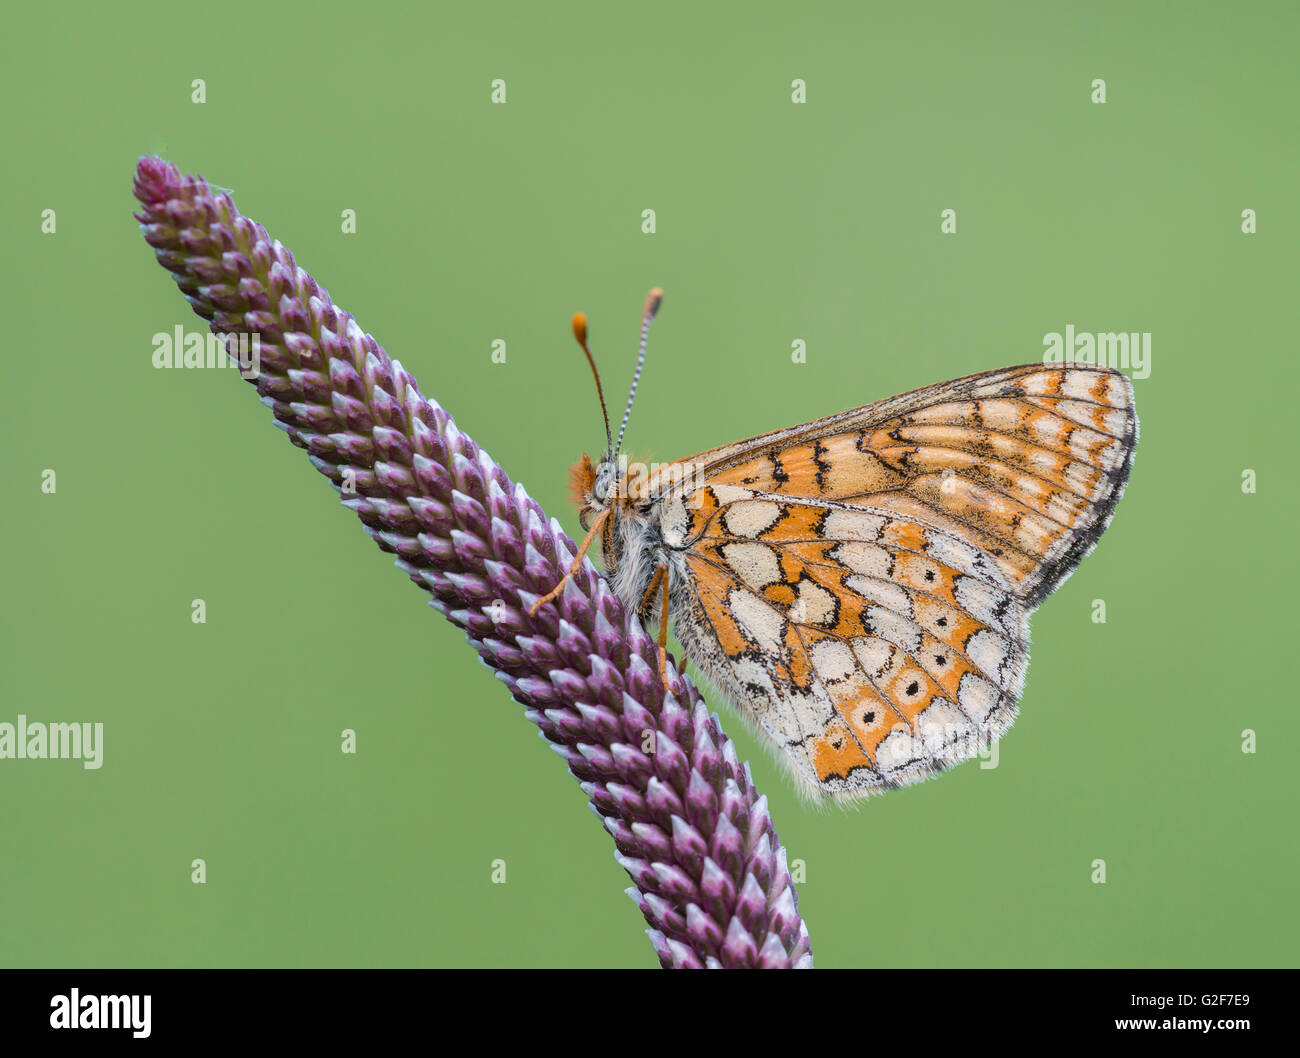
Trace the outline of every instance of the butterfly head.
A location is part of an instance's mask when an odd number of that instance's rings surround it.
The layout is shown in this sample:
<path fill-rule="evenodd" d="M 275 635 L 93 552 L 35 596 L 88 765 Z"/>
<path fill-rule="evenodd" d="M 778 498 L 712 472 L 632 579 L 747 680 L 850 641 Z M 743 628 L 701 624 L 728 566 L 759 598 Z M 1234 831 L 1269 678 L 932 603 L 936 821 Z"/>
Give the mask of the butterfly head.
<path fill-rule="evenodd" d="M 604 456 L 598 463 L 593 463 L 589 455 L 585 454 L 571 466 L 569 473 L 570 498 L 579 513 L 581 523 L 586 529 L 591 518 L 610 506 L 621 493 L 620 467 L 617 461 Z"/>
<path fill-rule="evenodd" d="M 626 471 L 618 458 L 645 358 L 649 327 L 659 308 L 663 296 L 661 288 L 654 288 L 647 297 L 642 316 L 638 357 L 625 410 L 616 442 L 612 435 L 600 377 L 587 343 L 587 321 L 584 313 L 575 314 L 572 321 L 574 335 L 587 358 L 594 376 L 605 425 L 607 442 L 604 454 L 595 464 L 586 453 L 570 468 L 569 477 L 571 497 L 580 514 L 580 520 L 586 528 L 590 517 L 610 507 L 621 497 L 626 497 Z"/>

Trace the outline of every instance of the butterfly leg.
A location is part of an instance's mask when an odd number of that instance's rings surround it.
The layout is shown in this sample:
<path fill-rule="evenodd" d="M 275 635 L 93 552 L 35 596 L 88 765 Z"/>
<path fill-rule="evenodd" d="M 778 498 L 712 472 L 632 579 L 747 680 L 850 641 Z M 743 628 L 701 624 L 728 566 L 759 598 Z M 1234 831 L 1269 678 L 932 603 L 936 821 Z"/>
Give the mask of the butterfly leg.
<path fill-rule="evenodd" d="M 570 580 L 579 571 L 583 559 L 610 513 L 611 509 L 607 508 L 598 515 L 592 524 L 580 546 L 570 569 L 555 587 L 542 597 L 537 600 L 529 609 L 529 615 L 533 616 L 545 604 L 552 601 L 560 595 L 566 582 Z"/>
<path fill-rule="evenodd" d="M 667 564 L 661 564 L 653 576 L 642 598 L 639 609 L 643 609 L 648 604 L 656 590 L 662 585 L 663 596 L 658 635 L 658 663 L 661 680 L 666 692 L 669 688 L 666 666 L 666 647 L 670 599 L 668 569 Z"/>

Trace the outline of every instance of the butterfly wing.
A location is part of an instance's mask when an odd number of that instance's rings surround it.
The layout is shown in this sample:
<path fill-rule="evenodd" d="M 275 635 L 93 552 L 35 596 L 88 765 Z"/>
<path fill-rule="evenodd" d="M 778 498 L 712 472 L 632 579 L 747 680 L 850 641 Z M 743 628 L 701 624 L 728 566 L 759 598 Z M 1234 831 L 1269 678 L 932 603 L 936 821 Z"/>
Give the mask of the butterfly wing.
<path fill-rule="evenodd" d="M 1056 366 L 1030 365 L 979 374 L 925 388 L 810 423 L 742 441 L 681 461 L 695 483 L 731 485 L 788 497 L 810 497 L 882 507 L 944 528 L 974 543 L 997 563 L 1021 597 L 1034 607 L 1063 581 L 1092 547 L 1110 520 L 1127 478 L 1139 433 L 1131 384 L 1121 373 L 1103 366 L 1069 363 Z M 680 519 L 680 512 L 670 503 L 667 515 Z"/>
<path fill-rule="evenodd" d="M 1130 385 L 1122 374 L 1093 364 L 1031 365 L 971 376 L 708 452 L 679 464 L 658 505 L 664 542 L 685 556 L 691 602 L 677 614 L 677 636 L 694 660 L 781 745 L 802 777 L 822 792 L 856 795 L 915 780 L 971 755 L 1011 724 L 1027 667 L 1028 614 L 1075 568 L 1108 523 L 1128 475 L 1138 431 Z"/>
<path fill-rule="evenodd" d="M 798 500 L 721 485 L 708 488 L 716 512 L 703 533 L 686 549 L 691 601 L 677 612 L 677 636 L 697 663 L 786 752 L 801 780 L 825 793 L 856 795 L 914 781 L 978 751 L 1012 722 L 1027 663 L 1027 612 L 997 567 L 974 547 L 946 531 L 882 509 L 820 500 Z"/>

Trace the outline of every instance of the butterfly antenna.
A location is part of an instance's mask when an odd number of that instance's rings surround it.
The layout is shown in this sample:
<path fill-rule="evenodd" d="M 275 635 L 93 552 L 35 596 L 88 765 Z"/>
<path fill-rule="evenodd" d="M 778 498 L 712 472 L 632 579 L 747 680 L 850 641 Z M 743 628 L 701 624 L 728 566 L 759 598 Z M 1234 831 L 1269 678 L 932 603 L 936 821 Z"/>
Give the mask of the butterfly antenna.
<path fill-rule="evenodd" d="M 600 378 L 587 342 L 587 323 L 585 313 L 576 313 L 572 319 L 572 326 L 574 335 L 585 354 L 594 376 L 607 436 L 607 442 L 606 451 L 612 453 L 613 448 L 611 432 L 607 409 Z"/>
<path fill-rule="evenodd" d="M 644 305 L 641 327 L 638 359 L 616 445 L 614 451 L 615 456 L 620 451 L 625 431 L 627 426 L 645 358 L 649 328 L 662 302 L 663 292 L 661 288 L 656 287 L 649 292 Z"/>

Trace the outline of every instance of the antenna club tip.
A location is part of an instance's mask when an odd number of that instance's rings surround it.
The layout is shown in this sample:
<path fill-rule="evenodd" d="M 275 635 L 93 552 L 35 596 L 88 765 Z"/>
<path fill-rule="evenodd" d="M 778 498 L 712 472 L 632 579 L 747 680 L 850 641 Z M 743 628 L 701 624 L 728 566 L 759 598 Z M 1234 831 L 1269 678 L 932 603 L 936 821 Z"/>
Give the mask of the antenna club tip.
<path fill-rule="evenodd" d="M 579 312 L 573 315 L 572 320 L 572 328 L 575 336 L 579 343 L 585 342 L 587 331 L 587 318 L 585 313 Z"/>
<path fill-rule="evenodd" d="M 659 287 L 655 287 L 648 293 L 646 301 L 644 314 L 652 318 L 657 312 L 661 304 L 663 297 L 663 290 Z"/>

